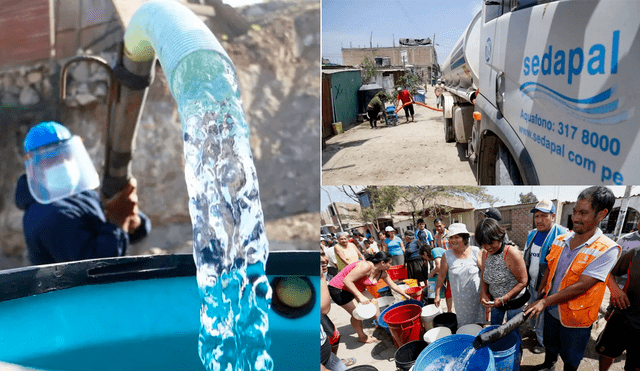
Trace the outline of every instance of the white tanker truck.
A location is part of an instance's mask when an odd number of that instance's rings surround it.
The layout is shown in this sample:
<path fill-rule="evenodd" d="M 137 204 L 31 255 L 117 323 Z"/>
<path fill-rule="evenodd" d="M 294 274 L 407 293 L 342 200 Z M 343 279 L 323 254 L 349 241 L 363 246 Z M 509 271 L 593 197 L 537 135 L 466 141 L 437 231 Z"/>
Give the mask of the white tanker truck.
<path fill-rule="evenodd" d="M 640 100 L 640 1 L 634 0 L 483 0 L 482 10 L 472 21 L 443 64 L 445 139 L 467 145 L 468 159 L 476 165 L 478 184 L 640 184 L 640 143 L 638 119 L 634 116 Z"/>

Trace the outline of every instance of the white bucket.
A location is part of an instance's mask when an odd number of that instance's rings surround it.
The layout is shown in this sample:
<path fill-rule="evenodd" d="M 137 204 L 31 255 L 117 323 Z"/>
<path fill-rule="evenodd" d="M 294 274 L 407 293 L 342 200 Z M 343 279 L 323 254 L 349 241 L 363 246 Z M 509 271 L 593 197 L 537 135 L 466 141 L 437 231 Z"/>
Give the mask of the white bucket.
<path fill-rule="evenodd" d="M 427 331 L 433 328 L 433 320 L 437 315 L 442 313 L 441 309 L 433 304 L 423 307 L 421 315 L 421 320 L 423 328 Z"/>
<path fill-rule="evenodd" d="M 430 344 L 443 337 L 448 336 L 452 334 L 450 329 L 446 327 L 436 327 L 426 332 L 423 338 L 426 343 Z"/>
<path fill-rule="evenodd" d="M 390 305 L 394 303 L 395 302 L 395 298 L 392 296 L 382 296 L 384 297 L 377 298 L 379 308 L 381 308 L 381 309 Z"/>
<path fill-rule="evenodd" d="M 369 319 L 375 316 L 377 309 L 376 305 L 372 303 L 368 303 L 370 304 L 362 305 L 362 304 L 357 306 L 353 311 L 353 317 L 357 319 L 358 320 L 364 320 Z"/>
<path fill-rule="evenodd" d="M 393 290 L 391 290 L 393 296 L 396 300 L 396 302 L 407 300 L 402 295 Z M 399 284 L 398 286 L 401 290 L 403 293 L 407 288 L 408 290 L 409 286 L 405 284 Z"/>
<path fill-rule="evenodd" d="M 477 336 L 478 334 L 482 329 L 483 328 L 479 325 L 475 324 L 469 324 L 462 326 L 457 329 L 456 334 L 466 334 L 474 336 Z"/>

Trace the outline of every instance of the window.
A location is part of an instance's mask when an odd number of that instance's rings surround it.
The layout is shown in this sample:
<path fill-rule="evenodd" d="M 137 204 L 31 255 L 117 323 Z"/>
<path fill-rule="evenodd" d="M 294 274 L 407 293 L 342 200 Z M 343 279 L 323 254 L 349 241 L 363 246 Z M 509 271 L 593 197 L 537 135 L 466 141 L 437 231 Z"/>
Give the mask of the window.
<path fill-rule="evenodd" d="M 624 234 L 629 233 L 637 228 L 638 219 L 640 215 L 636 210 L 632 208 L 628 208 L 622 228 L 621 233 Z M 616 225 L 620 210 L 618 207 L 612 210 L 611 214 L 603 219 L 599 225 L 599 228 L 605 233 L 614 233 Z"/>
<path fill-rule="evenodd" d="M 501 15 L 502 4 L 502 0 L 485 0 L 484 4 L 485 22 L 485 23 L 490 21 L 496 18 Z"/>
<path fill-rule="evenodd" d="M 511 11 L 521 10 L 524 9 L 538 5 L 557 1 L 559 0 L 511 0 L 512 4 L 511 7 Z"/>

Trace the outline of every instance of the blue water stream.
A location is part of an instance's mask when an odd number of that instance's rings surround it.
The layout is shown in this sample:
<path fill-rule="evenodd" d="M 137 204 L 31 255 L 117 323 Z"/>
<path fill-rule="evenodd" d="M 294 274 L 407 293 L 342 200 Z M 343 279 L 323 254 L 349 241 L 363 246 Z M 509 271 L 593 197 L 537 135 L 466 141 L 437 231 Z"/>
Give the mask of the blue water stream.
<path fill-rule="evenodd" d="M 190 54 L 181 62 L 173 73 L 170 87 L 178 105 L 184 139 L 185 175 L 189 196 L 189 207 L 193 228 L 193 250 L 201 301 L 201 323 L 198 345 L 199 356 L 208 371 L 273 371 L 273 361 L 267 351 L 270 344 L 268 333 L 268 311 L 272 293 L 265 272 L 268 247 L 258 189 L 258 183 L 249 143 L 250 129 L 246 123 L 234 67 L 226 57 L 213 51 L 199 51 Z"/>

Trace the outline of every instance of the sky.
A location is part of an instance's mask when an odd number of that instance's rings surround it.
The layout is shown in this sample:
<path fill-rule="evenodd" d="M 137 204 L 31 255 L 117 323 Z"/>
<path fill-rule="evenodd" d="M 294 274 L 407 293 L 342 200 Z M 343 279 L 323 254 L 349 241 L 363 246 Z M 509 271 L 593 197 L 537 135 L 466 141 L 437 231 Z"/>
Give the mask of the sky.
<path fill-rule="evenodd" d="M 327 58 L 333 63 L 342 63 L 341 47 L 369 47 L 371 34 L 373 47 L 392 47 L 394 38 L 397 47 L 399 38 L 409 38 L 418 39 L 435 37 L 438 63 L 442 64 L 455 44 L 475 15 L 481 8 L 482 0 L 417 0 L 322 0 L 322 57 Z"/>
<path fill-rule="evenodd" d="M 502 200 L 492 206 L 499 206 L 514 205 L 519 203 L 519 193 L 525 194 L 532 192 L 537 196 L 538 200 L 546 199 L 564 201 L 576 201 L 578 194 L 588 186 L 490 186 L 486 187 L 488 193 Z M 321 197 L 321 211 L 326 211 L 329 204 L 329 196 L 332 202 L 344 202 L 353 203 L 354 201 L 344 195 L 337 187 L 329 186 L 322 186 Z M 609 186 L 616 197 L 620 197 L 624 196 L 625 186 Z M 473 203 L 475 208 L 486 208 L 492 205 L 485 203 L 481 204 L 468 200 Z M 631 196 L 640 192 L 640 186 L 636 186 L 631 190 Z M 363 187 L 354 187 L 357 191 Z M 328 191 L 330 196 L 326 195 Z"/>

